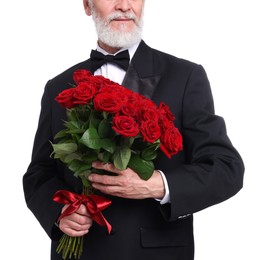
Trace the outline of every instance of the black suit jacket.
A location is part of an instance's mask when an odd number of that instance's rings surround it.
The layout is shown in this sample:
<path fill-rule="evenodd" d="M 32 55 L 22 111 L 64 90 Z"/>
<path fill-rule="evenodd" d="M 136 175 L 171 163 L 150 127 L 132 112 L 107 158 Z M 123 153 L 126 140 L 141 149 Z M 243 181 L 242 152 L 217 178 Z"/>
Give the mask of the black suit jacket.
<path fill-rule="evenodd" d="M 222 118 L 215 115 L 211 91 L 206 74 L 202 66 L 186 61 L 148 47 L 142 40 L 131 62 L 122 85 L 149 97 L 157 103 L 163 101 L 168 105 L 176 117 L 175 123 L 182 133 L 184 141 L 184 151 L 169 159 L 161 153 L 155 164 L 157 169 L 162 170 L 166 176 L 169 186 L 171 203 L 163 205 L 153 199 L 135 200 L 112 197 L 112 205 L 104 211 L 104 215 L 113 226 L 113 235 L 107 235 L 105 228 L 94 224 L 86 237 L 84 254 L 82 259 L 101 260 L 140 260 L 148 259 L 153 260 L 172 259 L 192 260 L 194 256 L 193 225 L 193 219 L 192 214 L 205 208 L 221 202 L 236 194 L 242 188 L 244 167 L 241 158 L 232 145 L 226 133 L 225 123 Z M 72 74 L 77 69 L 90 69 L 90 61 L 87 60 L 70 68 L 47 83 L 42 100 L 42 107 L 32 155 L 32 160 L 23 179 L 26 202 L 29 207 L 52 240 L 52 259 L 62 259 L 54 252 L 62 232 L 54 225 L 62 207 L 52 201 L 53 194 L 60 189 L 65 189 L 80 192 L 81 187 L 80 183 L 65 166 L 56 160 L 49 158 L 52 150 L 49 140 L 53 140 L 54 135 L 62 129 L 66 111 L 53 99 L 64 89 L 70 87 L 69 83 L 73 83 Z"/>

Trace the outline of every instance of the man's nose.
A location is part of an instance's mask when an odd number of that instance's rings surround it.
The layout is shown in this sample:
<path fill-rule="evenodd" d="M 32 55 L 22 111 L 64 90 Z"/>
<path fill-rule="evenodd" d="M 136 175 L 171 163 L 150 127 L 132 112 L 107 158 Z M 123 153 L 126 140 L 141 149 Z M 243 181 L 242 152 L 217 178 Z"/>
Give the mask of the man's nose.
<path fill-rule="evenodd" d="M 115 6 L 116 10 L 121 10 L 119 11 L 125 12 L 129 11 L 131 9 L 130 0 L 117 0 L 117 2 Z"/>

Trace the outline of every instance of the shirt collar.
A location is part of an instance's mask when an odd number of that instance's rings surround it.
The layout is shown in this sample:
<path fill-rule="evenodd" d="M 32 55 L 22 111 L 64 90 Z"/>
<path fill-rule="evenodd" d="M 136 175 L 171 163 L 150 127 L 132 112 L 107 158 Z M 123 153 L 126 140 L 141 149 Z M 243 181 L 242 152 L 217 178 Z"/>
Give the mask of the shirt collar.
<path fill-rule="evenodd" d="M 123 48 L 119 50 L 119 51 L 112 55 L 115 55 L 122 51 L 127 50 L 129 51 L 130 60 L 131 60 L 138 47 L 140 43 L 140 41 L 130 47 L 128 48 Z M 96 50 L 100 52 L 105 55 L 108 55 L 109 53 L 103 49 L 97 44 L 97 46 Z"/>

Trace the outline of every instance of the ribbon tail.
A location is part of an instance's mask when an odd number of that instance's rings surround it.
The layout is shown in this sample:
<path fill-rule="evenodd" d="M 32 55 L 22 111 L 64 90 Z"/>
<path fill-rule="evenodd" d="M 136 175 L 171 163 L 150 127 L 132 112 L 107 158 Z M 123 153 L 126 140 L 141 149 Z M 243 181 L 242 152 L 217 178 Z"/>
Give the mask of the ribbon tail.
<path fill-rule="evenodd" d="M 112 227 L 101 212 L 97 212 L 99 213 L 92 214 L 92 219 L 97 223 L 102 226 L 106 226 L 107 228 L 108 234 L 110 234 L 112 230 Z"/>

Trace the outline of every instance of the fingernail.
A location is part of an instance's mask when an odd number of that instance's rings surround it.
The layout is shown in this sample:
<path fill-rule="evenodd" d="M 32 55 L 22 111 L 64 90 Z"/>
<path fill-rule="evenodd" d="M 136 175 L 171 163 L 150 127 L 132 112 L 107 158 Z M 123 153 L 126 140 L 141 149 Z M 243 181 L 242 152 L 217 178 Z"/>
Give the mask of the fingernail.
<path fill-rule="evenodd" d="M 92 168 L 93 167 L 97 166 L 97 162 L 93 162 L 92 164 Z"/>

